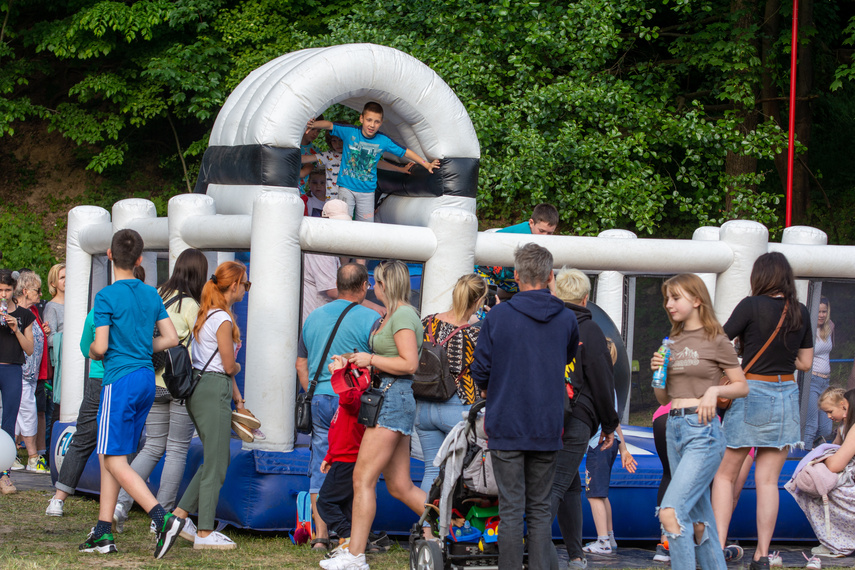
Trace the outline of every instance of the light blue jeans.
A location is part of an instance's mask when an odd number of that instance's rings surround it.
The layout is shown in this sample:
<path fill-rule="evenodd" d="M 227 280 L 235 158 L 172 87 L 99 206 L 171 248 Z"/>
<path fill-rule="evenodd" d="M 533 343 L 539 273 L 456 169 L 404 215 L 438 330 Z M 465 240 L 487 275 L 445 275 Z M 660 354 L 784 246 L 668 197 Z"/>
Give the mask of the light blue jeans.
<path fill-rule="evenodd" d="M 419 438 L 425 463 L 424 476 L 420 488 L 427 494 L 439 472 L 439 468 L 434 466 L 433 462 L 446 436 L 458 423 L 464 419 L 464 413 L 468 413 L 471 406 L 462 403 L 456 393 L 447 402 L 431 402 L 416 400 L 416 417 L 414 426 Z"/>
<path fill-rule="evenodd" d="M 673 508 L 681 529 L 679 535 L 663 531 L 669 541 L 672 569 L 695 569 L 697 563 L 702 570 L 726 570 L 726 565 L 720 545 L 710 498 L 710 486 L 722 460 L 727 445 L 717 417 L 705 425 L 700 424 L 697 413 L 683 416 L 677 415 L 669 417 L 667 425 L 667 438 L 668 458 L 671 468 L 672 478 L 659 509 Z M 695 543 L 693 522 L 703 523 L 706 528 L 699 545 Z"/>
<path fill-rule="evenodd" d="M 168 402 L 157 402 L 153 404 L 146 420 L 146 438 L 144 446 L 135 457 L 131 465 L 134 470 L 143 480 L 147 480 L 161 458 L 165 456 L 157 497 L 158 502 L 169 512 L 175 505 L 178 490 L 184 474 L 188 450 L 195 428 L 184 404 L 180 404 L 175 400 Z M 118 498 L 118 503 L 123 505 L 127 514 L 134 502 L 130 495 L 122 488 Z"/>
<path fill-rule="evenodd" d="M 809 450 L 813 448 L 813 443 L 817 436 L 823 436 L 827 438 L 832 435 L 832 423 L 825 413 L 818 408 L 819 397 L 824 390 L 828 388 L 830 379 L 812 375 L 811 378 L 809 399 L 806 411 L 806 417 L 804 441 L 805 449 Z"/>

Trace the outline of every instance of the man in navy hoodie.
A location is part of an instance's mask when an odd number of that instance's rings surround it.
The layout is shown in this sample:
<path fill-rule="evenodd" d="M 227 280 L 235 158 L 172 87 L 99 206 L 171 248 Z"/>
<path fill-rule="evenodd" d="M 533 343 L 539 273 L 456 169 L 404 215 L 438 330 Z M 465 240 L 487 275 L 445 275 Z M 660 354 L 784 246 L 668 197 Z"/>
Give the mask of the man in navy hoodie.
<path fill-rule="evenodd" d="M 565 400 L 565 366 L 574 359 L 579 339 L 576 317 L 548 288 L 554 284 L 553 257 L 545 248 L 529 242 L 515 251 L 515 278 L 521 291 L 509 300 L 495 305 L 483 322 L 470 371 L 473 379 L 487 401 L 485 425 L 499 496 L 499 568 L 517 570 L 522 567 L 523 549 L 523 518 L 525 514 L 528 530 L 529 568 L 554 569 L 558 567 L 557 555 L 551 540 L 552 519 L 550 498 L 557 452 L 561 450 Z"/>

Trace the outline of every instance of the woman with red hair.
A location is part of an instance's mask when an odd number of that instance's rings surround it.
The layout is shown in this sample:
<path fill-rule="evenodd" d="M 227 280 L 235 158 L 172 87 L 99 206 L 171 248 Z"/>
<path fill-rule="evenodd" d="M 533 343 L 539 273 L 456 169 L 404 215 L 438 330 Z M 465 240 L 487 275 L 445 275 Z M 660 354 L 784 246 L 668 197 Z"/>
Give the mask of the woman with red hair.
<path fill-rule="evenodd" d="M 227 550 L 236 548 L 236 544 L 224 534 L 214 531 L 216 507 L 230 459 L 229 447 L 232 410 L 230 404 L 233 399 L 239 410 L 244 408 L 244 402 L 234 378 L 241 368 L 236 361 L 236 354 L 240 347 L 240 332 L 232 311 L 233 304 L 242 300 L 252 285 L 247 279 L 245 266 L 238 262 L 229 261 L 221 264 L 202 289 L 199 313 L 193 329 L 192 356 L 194 370 L 203 372 L 193 393 L 187 401 L 187 410 L 195 425 L 203 446 L 203 463 L 195 474 L 174 513 L 186 518 L 190 512 L 199 511 L 196 537 L 183 536 L 193 540 L 195 549 Z"/>

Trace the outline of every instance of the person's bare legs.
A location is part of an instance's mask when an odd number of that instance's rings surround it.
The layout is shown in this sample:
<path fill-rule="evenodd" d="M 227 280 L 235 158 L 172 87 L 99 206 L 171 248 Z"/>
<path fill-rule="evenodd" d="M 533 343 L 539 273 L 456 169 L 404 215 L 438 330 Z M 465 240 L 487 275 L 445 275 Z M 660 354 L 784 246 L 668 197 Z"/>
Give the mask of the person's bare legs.
<path fill-rule="evenodd" d="M 120 488 L 124 488 L 139 505 L 147 513 L 158 504 L 156 499 L 142 479 L 130 466 L 125 455 L 107 455 L 99 454 L 99 460 L 101 467 L 101 491 L 99 511 L 99 520 L 111 521 L 113 516 Z"/>
<path fill-rule="evenodd" d="M 769 554 L 769 548 L 774 531 L 779 507 L 779 489 L 778 484 L 780 473 L 788 455 L 788 448 L 780 450 L 773 448 L 757 448 L 755 455 L 755 482 L 757 498 L 757 527 L 758 539 L 754 557 L 754 561 Z"/>
<path fill-rule="evenodd" d="M 719 539 L 722 549 L 724 548 L 734 507 L 734 496 L 737 480 L 741 469 L 750 448 L 741 448 L 735 449 L 727 448 L 713 482 L 711 498 Z"/>
<path fill-rule="evenodd" d="M 604 498 L 590 497 L 588 499 L 598 537 L 603 537 L 608 535 L 608 518 L 606 510 L 606 501 Z"/>
<path fill-rule="evenodd" d="M 352 509 L 353 517 L 349 550 L 354 556 L 364 553 L 371 526 L 376 512 L 376 486 L 380 473 L 386 469 L 387 480 L 394 477 L 393 472 L 385 468 L 398 448 L 399 439 L 404 439 L 401 433 L 392 431 L 380 426 L 366 429 L 360 448 L 353 474 L 354 499 Z"/>
<path fill-rule="evenodd" d="M 318 493 L 312 493 L 310 495 L 313 518 L 315 525 L 315 538 L 320 539 L 328 539 L 329 537 L 327 525 L 320 516 L 316 506 Z M 322 544 L 316 544 L 312 547 L 321 550 L 327 550 Z"/>
<path fill-rule="evenodd" d="M 395 450 L 386 467 L 382 470 L 387 488 L 391 495 L 406 505 L 417 514 L 421 515 L 425 509 L 426 493 L 421 488 L 414 485 L 410 476 L 410 436 L 400 437 Z"/>
<path fill-rule="evenodd" d="M 28 456 L 30 459 L 38 457 L 38 449 L 36 445 L 36 435 L 28 436 L 22 436 L 21 437 L 25 445 Z"/>

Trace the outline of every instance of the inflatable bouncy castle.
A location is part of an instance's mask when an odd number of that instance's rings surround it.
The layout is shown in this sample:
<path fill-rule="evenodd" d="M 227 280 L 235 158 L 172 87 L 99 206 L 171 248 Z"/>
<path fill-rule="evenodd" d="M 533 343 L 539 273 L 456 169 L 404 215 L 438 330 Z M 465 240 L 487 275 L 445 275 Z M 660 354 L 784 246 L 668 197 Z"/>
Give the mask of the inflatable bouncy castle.
<path fill-rule="evenodd" d="M 245 308 L 243 387 L 247 405 L 263 423 L 266 440 L 247 444 L 233 439 L 232 461 L 219 503 L 218 519 L 239 527 L 270 531 L 295 528 L 297 492 L 308 490 L 308 438 L 294 435 L 294 409 L 297 385 L 295 366 L 300 319 L 301 253 L 308 252 L 377 259 L 396 258 L 423 265 L 419 310 L 423 315 L 447 309 L 455 280 L 478 265 L 512 265 L 515 247 L 533 241 L 551 250 L 557 267 L 566 266 L 597 274 L 597 322 L 620 346 L 616 380 L 621 411 L 627 419 L 634 320 L 634 275 L 700 273 L 713 295 L 717 315 L 722 322 L 749 289 L 748 279 L 754 259 L 769 250 L 785 253 L 799 279 L 855 279 L 855 247 L 829 246 L 824 232 L 808 227 L 786 228 L 781 243 L 769 243 L 769 231 L 759 223 L 736 220 L 717 227 L 700 227 L 691 240 L 640 239 L 626 230 L 608 230 L 596 237 L 550 236 L 478 232 L 476 194 L 480 151 L 475 131 L 463 105 L 439 75 L 413 57 L 391 48 L 366 43 L 303 50 L 277 58 L 251 73 L 228 98 L 213 127 L 194 193 L 171 198 L 167 217 L 157 217 L 153 202 L 141 199 L 120 200 L 110 212 L 94 206 L 78 206 L 68 213 L 67 268 L 61 422 L 54 430 L 52 469 L 57 470 L 74 428 L 87 365 L 78 348 L 85 316 L 96 292 L 111 280 L 105 256 L 113 232 L 127 227 L 139 231 L 145 242 L 144 262 L 151 285 L 156 279 L 156 255 L 168 255 L 170 267 L 182 250 L 192 247 L 208 252 L 210 269 L 239 252 L 249 252 L 252 290 Z M 440 166 L 432 175 L 424 171 L 380 178 L 378 193 L 383 196 L 374 224 L 305 217 L 299 193 L 300 143 L 308 121 L 337 103 L 359 111 L 367 101 L 378 101 L 385 109 L 384 133 Z M 640 468 L 632 478 L 616 466 L 612 480 L 616 535 L 620 538 L 659 538 L 659 526 L 654 514 L 656 491 L 661 472 L 649 429 L 628 427 L 623 429 Z M 386 493 L 381 479 L 375 528 L 405 534 L 417 517 Z M 778 526 L 777 538 L 811 537 L 810 527 L 787 493 L 782 494 L 782 518 L 799 522 Z M 754 537 L 753 490 L 750 479 L 735 517 L 732 538 Z M 79 489 L 98 492 L 97 458 L 92 457 Z M 185 484 L 201 461 L 201 447 L 196 440 L 188 457 Z M 802 280 L 800 293 L 809 308 L 819 302 L 816 288 Z M 421 479 L 421 463 L 414 459 L 412 476 Z M 160 468 L 149 479 L 153 488 L 158 484 Z M 588 513 L 586 535 L 595 534 Z"/>

